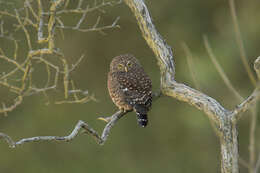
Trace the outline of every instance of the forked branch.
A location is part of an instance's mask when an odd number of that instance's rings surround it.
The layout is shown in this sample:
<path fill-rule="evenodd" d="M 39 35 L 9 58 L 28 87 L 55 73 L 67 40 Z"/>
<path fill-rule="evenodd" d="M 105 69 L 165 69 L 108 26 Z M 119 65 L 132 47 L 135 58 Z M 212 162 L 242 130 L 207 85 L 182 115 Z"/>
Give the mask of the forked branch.
<path fill-rule="evenodd" d="M 31 142 L 53 141 L 60 141 L 67 142 L 72 140 L 79 135 L 83 133 L 86 133 L 93 137 L 99 145 L 103 145 L 105 143 L 112 128 L 120 118 L 126 114 L 128 112 L 119 111 L 109 117 L 103 118 L 99 118 L 106 121 L 107 123 L 101 135 L 101 136 L 92 128 L 86 123 L 84 121 L 80 120 L 78 122 L 71 133 L 67 136 L 39 136 L 27 138 L 24 138 L 16 142 L 9 136 L 7 134 L 1 133 L 0 134 L 0 138 L 2 138 L 7 142 L 10 147 L 14 148 L 20 145 Z"/>
<path fill-rule="evenodd" d="M 0 35 L 1 39 L 8 40 L 7 44 L 13 42 L 14 46 L 13 55 L 7 54 L 8 50 L 0 47 L 0 59 L 12 65 L 8 71 L 0 71 L 0 86 L 6 87 L 9 93 L 15 94 L 12 104 L 5 104 L 6 100 L 2 100 L 3 103 L 0 107 L 0 113 L 4 113 L 1 115 L 7 115 L 7 113 L 14 110 L 18 105 L 22 104 L 24 97 L 35 94 L 42 93 L 47 99 L 49 90 L 59 89 L 63 91 L 64 95 L 64 99 L 54 102 L 58 104 L 69 103 L 84 103 L 90 100 L 93 100 L 93 96 L 87 95 L 85 91 L 77 88 L 71 76 L 72 71 L 80 64 L 84 56 L 81 56 L 75 64 L 70 64 L 63 52 L 55 40 L 57 35 L 57 30 L 58 28 L 64 38 L 63 30 L 68 29 L 80 32 L 88 32 L 92 31 L 104 33 L 105 30 L 119 27 L 118 24 L 119 16 L 109 25 L 102 26 L 100 23 L 100 16 L 97 17 L 97 22 L 91 26 L 89 23 L 87 26 L 86 18 L 88 13 L 98 10 L 104 11 L 102 8 L 120 3 L 122 1 L 112 2 L 105 2 L 105 0 L 97 2 L 92 5 L 89 4 L 90 2 L 85 3 L 81 0 L 74 1 L 77 3 L 77 7 L 73 7 L 71 0 L 63 0 L 49 1 L 43 4 L 43 0 L 36 0 L 34 1 L 24 0 L 24 6 L 18 9 L 10 8 L 10 10 L 0 9 Z M 39 77 L 35 72 L 40 66 L 45 66 L 46 72 L 40 77 L 47 82 L 41 85 L 35 82 L 34 79 Z M 64 14 L 75 14 L 80 18 L 74 21 L 76 23 L 72 26 L 68 26 L 67 27 Z M 21 32 L 24 38 L 19 40 L 14 37 L 16 32 Z M 9 18 L 12 19 L 12 27 L 6 28 L 6 22 Z M 26 44 L 26 49 L 21 54 L 20 48 L 25 46 Z M 37 39 L 33 39 L 35 34 Z M 52 54 L 52 59 L 48 58 Z M 15 79 L 16 83 L 11 82 Z M 76 90 L 80 92 L 71 92 Z M 47 102 L 49 104 L 49 98 Z"/>
<path fill-rule="evenodd" d="M 112 128 L 120 118 L 127 114 L 127 113 L 131 111 L 125 111 L 119 110 L 111 116 L 107 117 L 99 117 L 98 119 L 103 121 L 107 123 L 105 126 L 101 135 L 102 136 L 98 135 L 97 131 L 92 128 L 85 122 L 81 120 L 79 120 L 77 124 L 74 128 L 72 132 L 67 136 L 40 136 L 25 138 L 18 140 L 20 141 L 15 142 L 11 137 L 4 133 L 0 133 L 0 140 L 1 138 L 6 141 L 11 148 L 14 148 L 20 145 L 31 142 L 53 141 L 62 141 L 67 142 L 72 140 L 76 137 L 82 133 L 86 133 L 93 137 L 99 145 L 103 145 L 106 141 Z M 160 96 L 161 98 L 161 92 L 156 92 L 154 93 L 153 94 L 153 100 L 156 101 Z"/>
<path fill-rule="evenodd" d="M 237 131 L 236 127 L 237 121 L 241 116 L 241 113 L 247 110 L 259 99 L 260 95 L 258 86 L 251 95 L 244 101 L 239 105 L 235 107 L 233 111 L 228 110 L 223 107 L 219 102 L 203 93 L 190 87 L 183 84 L 175 81 L 175 70 L 172 49 L 165 41 L 156 29 L 147 7 L 143 0 L 124 0 L 125 2 L 130 8 L 135 16 L 143 36 L 147 43 L 153 51 L 157 58 L 161 73 L 161 89 L 163 94 L 172 97 L 181 101 L 186 102 L 195 107 L 203 111 L 214 123 L 217 134 L 220 139 L 221 145 L 221 153 L 222 159 L 221 163 L 222 167 L 222 173 L 238 173 L 238 159 L 239 157 L 238 152 Z"/>

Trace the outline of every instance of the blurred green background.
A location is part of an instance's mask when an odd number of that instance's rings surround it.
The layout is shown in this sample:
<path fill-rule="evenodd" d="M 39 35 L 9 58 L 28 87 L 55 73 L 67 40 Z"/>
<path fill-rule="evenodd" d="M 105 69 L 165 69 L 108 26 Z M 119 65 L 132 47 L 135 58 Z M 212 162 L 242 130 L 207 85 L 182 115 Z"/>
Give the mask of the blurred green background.
<path fill-rule="evenodd" d="M 95 172 L 156 173 L 160 172 L 205 173 L 220 172 L 220 147 L 219 142 L 205 114 L 186 104 L 167 97 L 163 97 L 154 103 L 149 115 L 150 123 L 146 128 L 140 128 L 137 124 L 134 113 L 129 113 L 117 123 L 104 146 L 98 146 L 90 136 L 83 135 L 68 143 L 49 142 L 29 143 L 11 150 L 4 141 L 0 141 L 0 173 L 47 173 Z M 25 137 L 44 135 L 67 135 L 74 127 L 78 120 L 83 120 L 100 133 L 106 123 L 97 120 L 97 117 L 112 114 L 117 110 L 109 97 L 106 84 L 110 61 L 115 56 L 126 53 L 134 54 L 141 62 L 145 69 L 152 79 L 154 91 L 158 89 L 160 80 L 159 72 L 154 55 L 142 37 L 133 15 L 125 3 L 105 8 L 106 13 L 91 13 L 85 21 L 93 24 L 99 14 L 101 18 L 101 24 L 108 25 L 118 16 L 120 16 L 120 29 L 105 30 L 106 36 L 96 32 L 82 33 L 68 30 L 64 32 L 65 37 L 64 41 L 58 34 L 56 42 L 57 46 L 61 48 L 69 61 L 75 62 L 80 55 L 85 54 L 85 58 L 72 75 L 78 87 L 96 96 L 97 102 L 92 101 L 82 104 L 45 105 L 46 100 L 42 94 L 26 97 L 22 105 L 6 116 L 0 116 L 0 131 L 8 134 L 16 140 Z M 248 78 L 239 56 L 239 51 L 235 38 L 229 7 L 228 0 L 160 0 L 146 1 L 146 2 L 158 30 L 174 51 L 176 67 L 176 80 L 194 87 L 185 56 L 181 43 L 185 41 L 193 53 L 194 69 L 202 92 L 216 99 L 228 109 L 232 109 L 238 102 L 232 93 L 228 90 L 208 57 L 203 42 L 202 35 L 207 35 L 217 59 L 231 80 L 235 87 L 242 96 L 246 97 L 252 92 L 253 88 Z M 260 54 L 260 10 L 260 0 L 236 0 L 237 11 L 243 39 L 251 69 L 255 60 Z M 245 116 L 239 123 L 239 140 L 240 156 L 248 161 L 248 152 L 249 116 Z M 260 147 L 259 119 L 257 125 L 256 141 L 258 152 Z M 1 102 L 7 101 L 5 90 L 1 88 Z M 69 23 L 75 19 L 68 15 L 64 20 Z M 6 47 L 7 43 L 1 38 L 0 47 Z M 22 5 L 20 0 L 12 1 L 18 7 Z M 5 67 L 0 59 L 0 69 Z M 248 172 L 241 165 L 241 172 Z M 12 21 L 5 21 L 6 25 Z"/>

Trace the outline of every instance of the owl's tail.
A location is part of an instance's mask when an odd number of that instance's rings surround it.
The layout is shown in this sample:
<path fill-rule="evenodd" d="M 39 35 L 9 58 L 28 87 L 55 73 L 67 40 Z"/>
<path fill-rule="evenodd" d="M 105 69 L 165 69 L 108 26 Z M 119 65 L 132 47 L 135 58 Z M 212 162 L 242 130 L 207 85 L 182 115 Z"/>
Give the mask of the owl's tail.
<path fill-rule="evenodd" d="M 144 106 L 146 105 L 135 105 L 134 108 L 135 113 L 136 111 L 137 116 L 137 120 L 139 125 L 143 127 L 147 126 L 148 122 L 147 111 L 148 111 L 146 107 Z"/>
<path fill-rule="evenodd" d="M 141 114 L 137 112 L 137 119 L 138 123 L 140 126 L 145 127 L 147 126 L 148 122 L 147 114 Z"/>

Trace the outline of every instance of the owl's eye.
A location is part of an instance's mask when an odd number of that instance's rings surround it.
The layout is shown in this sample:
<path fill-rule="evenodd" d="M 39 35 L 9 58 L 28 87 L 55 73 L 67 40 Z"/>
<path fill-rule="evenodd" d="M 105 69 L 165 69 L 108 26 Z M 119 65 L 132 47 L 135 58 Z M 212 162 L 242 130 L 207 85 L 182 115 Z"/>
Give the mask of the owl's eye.
<path fill-rule="evenodd" d="M 128 67 L 132 67 L 132 63 L 130 62 L 128 62 L 127 65 Z"/>
<path fill-rule="evenodd" d="M 117 66 L 118 70 L 124 70 L 124 66 L 122 64 L 118 64 L 118 68 Z"/>

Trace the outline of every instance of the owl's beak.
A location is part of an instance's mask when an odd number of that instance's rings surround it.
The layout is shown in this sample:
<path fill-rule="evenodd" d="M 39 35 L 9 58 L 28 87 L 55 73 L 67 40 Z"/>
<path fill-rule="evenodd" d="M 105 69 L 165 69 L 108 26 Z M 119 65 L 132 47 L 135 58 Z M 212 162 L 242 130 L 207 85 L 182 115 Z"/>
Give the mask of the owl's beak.
<path fill-rule="evenodd" d="M 127 67 L 124 67 L 126 73 L 127 71 L 128 73 L 128 71 Z"/>

